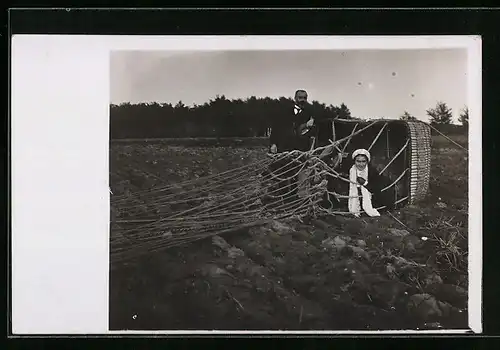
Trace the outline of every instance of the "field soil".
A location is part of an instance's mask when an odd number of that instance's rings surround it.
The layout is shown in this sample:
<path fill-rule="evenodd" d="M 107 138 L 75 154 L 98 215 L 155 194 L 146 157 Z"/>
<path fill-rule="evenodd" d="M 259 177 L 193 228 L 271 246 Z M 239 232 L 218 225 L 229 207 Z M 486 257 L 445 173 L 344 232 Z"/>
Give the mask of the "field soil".
<path fill-rule="evenodd" d="M 354 330 L 467 328 L 468 167 L 468 153 L 445 141 L 437 139 L 433 146 L 430 193 L 425 201 L 375 218 L 323 217 L 306 222 L 295 220 L 280 221 L 202 240 L 186 246 L 156 252 L 110 269 L 110 330 Z M 204 176 L 256 161 L 265 157 L 266 147 L 255 145 L 244 147 L 185 147 L 161 144 L 117 143 L 111 145 L 111 188 L 115 195 L 198 176 Z"/>

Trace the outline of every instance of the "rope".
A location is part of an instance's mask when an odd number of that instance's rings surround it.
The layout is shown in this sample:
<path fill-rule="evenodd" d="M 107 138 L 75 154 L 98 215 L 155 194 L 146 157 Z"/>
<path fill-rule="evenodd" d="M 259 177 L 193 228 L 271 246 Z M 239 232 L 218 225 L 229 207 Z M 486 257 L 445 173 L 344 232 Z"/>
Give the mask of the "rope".
<path fill-rule="evenodd" d="M 239 213 L 239 218 L 233 218 L 232 220 L 224 219 L 223 222 L 213 222 L 212 220 L 204 221 L 199 220 L 193 221 L 189 220 L 174 224 L 168 224 L 170 231 L 178 230 L 175 239 L 165 240 L 163 236 L 153 235 L 145 236 L 141 230 L 130 230 L 122 234 L 122 239 L 118 239 L 112 240 L 112 244 L 113 258 L 127 250 L 126 243 L 132 241 L 137 238 L 142 238 L 142 243 L 128 248 L 132 250 L 130 254 L 137 256 L 141 247 L 146 247 L 149 252 L 160 248 L 164 248 L 193 241 L 207 236 L 207 231 L 219 228 L 222 224 L 226 226 L 239 226 L 246 221 L 257 221 L 258 217 L 250 217 L 247 219 L 241 219 L 242 213 L 247 217 L 249 213 L 248 211 Z M 278 206 L 275 210 L 285 210 L 284 214 L 278 215 L 278 217 L 300 215 L 305 215 L 308 210 L 308 206 L 317 204 L 318 199 L 312 201 L 317 195 L 315 189 L 321 187 L 318 185 L 312 187 L 312 193 L 304 198 L 300 198 L 290 203 Z M 192 229 L 191 225 L 196 222 L 197 226 L 204 226 L 197 230 L 195 235 L 190 234 L 191 238 L 186 237 L 186 232 Z M 157 221 L 155 225 L 150 225 L 150 229 L 160 230 L 164 230 L 168 227 L 159 226 Z M 310 175 L 301 182 L 307 181 L 318 174 L 313 170 Z M 252 212 L 261 214 L 262 210 Z M 212 210 L 211 216 L 215 215 Z M 203 235 L 200 238 L 199 234 Z"/>
<path fill-rule="evenodd" d="M 424 123 L 426 124 L 431 128 L 437 132 L 446 139 L 454 144 L 458 147 L 466 151 L 468 151 L 468 149 L 456 142 L 449 137 L 447 136 L 429 123 Z"/>
<path fill-rule="evenodd" d="M 310 215 L 351 215 L 348 211 L 335 210 L 330 195 L 339 199 L 350 198 L 327 189 L 327 177 L 332 177 L 348 183 L 352 182 L 338 173 L 335 169 L 340 163 L 330 166 L 324 159 L 336 149 L 341 155 L 353 137 L 376 124 L 375 120 L 359 130 L 357 122 L 349 136 L 334 141 L 330 140 L 328 145 L 314 148 L 314 143 L 308 151 L 295 150 L 278 154 L 269 154 L 265 159 L 205 177 L 189 180 L 176 184 L 154 187 L 149 189 L 112 197 L 112 211 L 119 218 L 111 223 L 134 224 L 134 227 L 121 227 L 112 233 L 111 242 L 111 254 L 113 262 L 136 257 L 140 255 L 189 243 L 215 235 L 257 225 L 272 220 Z M 388 163 L 380 173 L 383 173 L 408 146 L 409 140 Z M 370 145 L 371 149 L 387 126 L 386 121 Z M 409 169 L 405 169 L 401 175 L 382 191 L 396 185 Z M 325 196 L 330 207 L 326 208 L 319 205 Z M 409 197 L 396 200 L 398 204 Z M 382 206 L 376 209 L 386 208 Z"/>
<path fill-rule="evenodd" d="M 373 141 L 372 142 L 368 149 L 366 150 L 370 151 L 375 144 L 388 124 L 387 121 L 381 128 L 380 130 Z"/>
<path fill-rule="evenodd" d="M 354 126 L 350 136 L 345 143 L 343 149 L 342 148 L 342 153 L 344 153 L 347 148 L 347 147 L 350 142 L 352 138 L 352 136 L 355 132 L 359 124 L 357 122 Z"/>
<path fill-rule="evenodd" d="M 410 170 L 411 169 L 407 168 L 406 168 L 401 175 L 397 177 L 395 181 L 394 181 L 389 185 L 382 189 L 381 192 L 383 192 L 392 187 Z"/>
<path fill-rule="evenodd" d="M 245 190 L 255 185 L 255 181 L 251 181 L 252 179 L 241 177 L 240 181 L 247 183 L 242 187 L 239 183 L 235 190 L 229 192 L 224 194 L 224 197 L 228 197 L 235 193 L 236 191 L 240 191 Z M 294 170 L 302 165 L 300 163 L 287 170 L 288 164 L 285 164 L 275 171 L 279 174 L 278 175 Z M 169 205 L 173 203 L 163 199 L 165 198 L 171 198 L 171 196 L 163 196 L 161 200 L 155 201 L 150 201 L 151 205 L 158 204 Z M 260 179 L 260 181 L 265 181 L 274 175 L 269 173 Z M 127 209 L 131 207 L 136 207 L 136 205 L 132 205 L 130 206 L 122 206 L 123 209 Z M 209 189 L 213 190 L 221 186 L 214 186 Z M 197 199 L 195 200 L 201 200 L 198 198 L 196 198 L 198 193 L 193 196 Z M 300 158 L 298 157 L 295 159 L 291 161 L 293 162 Z M 231 181 L 227 181 L 226 184 L 233 182 Z M 205 188 L 204 192 L 208 188 Z M 186 214 L 183 211 L 182 214 Z M 181 196 L 183 194 L 178 194 Z M 291 175 L 295 176 L 296 174 Z M 281 173 L 279 172 L 281 169 Z"/>
<path fill-rule="evenodd" d="M 410 140 L 408 139 L 404 145 L 396 154 L 388 163 L 379 173 L 380 176 L 394 161 L 406 148 L 408 145 Z"/>
<path fill-rule="evenodd" d="M 134 192 L 130 195 L 137 195 L 150 192 L 160 192 L 168 190 L 168 189 L 177 188 L 191 184 L 194 184 L 200 181 L 214 179 L 214 178 L 220 182 L 221 182 L 225 179 L 225 175 L 235 172 L 239 171 L 243 174 L 247 168 L 252 167 L 263 165 L 267 165 L 271 162 L 267 159 L 265 159 L 254 163 L 245 165 L 222 172 L 211 175 L 203 178 L 187 180 L 186 181 L 170 185 L 143 190 Z M 121 199 L 129 200 L 129 196 L 125 195 L 118 195 L 113 198 L 113 202 L 117 202 Z"/>
<path fill-rule="evenodd" d="M 251 198 L 242 202 L 241 201 L 241 197 L 237 197 L 230 201 L 214 207 L 210 207 L 200 210 L 196 213 L 191 216 L 197 219 L 193 221 L 199 221 L 199 215 L 209 211 L 212 217 L 217 214 L 224 205 L 228 206 L 227 205 L 233 202 L 237 202 L 236 207 L 246 206 L 244 205 L 248 203 L 255 200 L 255 198 Z M 129 231 L 135 231 L 143 229 L 150 229 L 165 221 L 174 219 L 182 214 L 186 214 L 188 211 L 193 212 L 201 207 L 197 207 L 186 211 L 158 220 L 153 224 L 141 226 L 139 229 L 134 229 Z M 304 182 L 310 179 L 316 175 L 313 172 L 310 176 L 300 182 L 299 181 L 299 186 Z M 282 196 L 286 197 L 294 191 L 290 191 Z M 275 189 L 277 190 L 271 191 L 271 193 L 281 190 L 282 189 Z M 240 214 L 247 214 L 250 212 L 247 211 Z M 179 220 L 183 220 L 183 218 L 179 218 Z M 315 186 L 311 189 L 314 190 Z M 263 209 L 266 209 L 266 205 Z M 225 220 L 227 223 L 227 217 Z"/>

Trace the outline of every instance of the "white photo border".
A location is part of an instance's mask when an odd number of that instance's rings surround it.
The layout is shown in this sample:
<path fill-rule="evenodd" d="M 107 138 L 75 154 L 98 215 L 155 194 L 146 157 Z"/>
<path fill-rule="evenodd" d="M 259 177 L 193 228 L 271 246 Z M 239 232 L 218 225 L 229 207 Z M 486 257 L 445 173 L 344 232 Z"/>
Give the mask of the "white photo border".
<path fill-rule="evenodd" d="M 482 127 L 481 36 L 157 36 L 13 35 L 11 49 L 11 148 L 12 210 L 11 261 L 12 331 L 14 335 L 85 334 L 287 334 L 421 334 L 482 332 Z M 213 50 L 289 50 L 442 49 L 461 48 L 468 50 L 468 62 L 469 150 L 469 330 L 447 331 L 390 331 L 368 332 L 317 331 L 291 332 L 168 331 L 122 332 L 109 331 L 109 223 L 110 219 L 109 158 L 110 52 L 122 50 L 202 51 Z"/>

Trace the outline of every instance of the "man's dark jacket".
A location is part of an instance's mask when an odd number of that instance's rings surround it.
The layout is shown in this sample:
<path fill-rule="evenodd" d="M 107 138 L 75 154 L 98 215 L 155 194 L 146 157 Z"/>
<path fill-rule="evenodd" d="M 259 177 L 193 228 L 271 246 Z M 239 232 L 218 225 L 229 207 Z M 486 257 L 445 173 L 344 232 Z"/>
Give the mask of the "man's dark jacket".
<path fill-rule="evenodd" d="M 276 144 L 278 152 L 284 152 L 294 150 L 298 150 L 305 151 L 309 150 L 310 144 L 310 136 L 313 131 L 313 129 L 305 135 L 300 135 L 299 127 L 307 122 L 312 116 L 310 112 L 310 108 L 306 106 L 299 113 L 295 114 L 293 105 L 282 115 L 274 116 L 273 121 L 271 126 L 270 145 Z"/>

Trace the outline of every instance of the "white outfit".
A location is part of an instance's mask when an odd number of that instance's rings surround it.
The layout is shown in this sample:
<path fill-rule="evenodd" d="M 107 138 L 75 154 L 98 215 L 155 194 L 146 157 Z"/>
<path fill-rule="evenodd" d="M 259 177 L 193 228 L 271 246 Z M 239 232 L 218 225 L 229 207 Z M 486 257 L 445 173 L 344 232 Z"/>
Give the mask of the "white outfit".
<path fill-rule="evenodd" d="M 348 204 L 349 212 L 353 213 L 355 216 L 359 216 L 361 212 L 360 199 L 358 189 L 361 188 L 362 200 L 362 209 L 371 217 L 375 217 L 380 216 L 379 212 L 372 206 L 372 195 L 365 186 L 368 184 L 368 165 L 363 170 L 359 170 L 354 164 L 350 169 L 349 178 L 350 182 L 349 191 L 349 197 Z M 353 153 L 352 158 L 355 159 L 359 155 L 363 155 L 367 157 L 368 161 L 370 161 L 370 155 L 368 151 L 360 148 Z M 361 185 L 357 183 L 358 176 L 366 180 L 365 184 Z"/>

